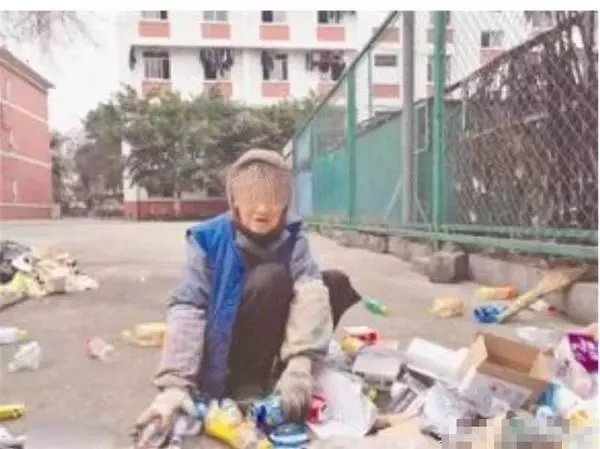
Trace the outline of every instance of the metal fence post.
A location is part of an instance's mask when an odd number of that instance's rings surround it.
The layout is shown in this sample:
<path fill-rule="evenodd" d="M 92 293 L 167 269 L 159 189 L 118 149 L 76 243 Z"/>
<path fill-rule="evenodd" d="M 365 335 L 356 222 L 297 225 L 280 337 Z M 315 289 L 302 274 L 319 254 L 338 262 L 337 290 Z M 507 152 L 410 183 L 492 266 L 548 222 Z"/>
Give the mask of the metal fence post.
<path fill-rule="evenodd" d="M 348 223 L 353 225 L 356 221 L 356 134 L 357 130 L 356 97 L 356 72 L 354 67 L 348 71 L 346 90 L 346 150 L 348 154 Z"/>
<path fill-rule="evenodd" d="M 414 125 L 414 15 L 414 11 L 403 11 L 403 34 L 402 38 L 403 58 L 403 85 L 404 95 L 402 118 L 402 146 L 401 150 L 402 154 L 401 161 L 402 191 L 401 201 L 402 213 L 401 217 L 403 225 L 408 225 L 412 222 L 413 199 L 413 183 Z"/>
<path fill-rule="evenodd" d="M 444 103 L 445 77 L 445 11 L 434 11 L 434 40 L 433 73 L 434 89 L 432 143 L 433 158 L 432 189 L 433 196 L 432 201 L 432 223 L 435 230 L 438 231 L 443 219 L 444 209 L 444 177 L 445 173 L 444 169 L 445 163 L 444 126 L 445 112 Z"/>

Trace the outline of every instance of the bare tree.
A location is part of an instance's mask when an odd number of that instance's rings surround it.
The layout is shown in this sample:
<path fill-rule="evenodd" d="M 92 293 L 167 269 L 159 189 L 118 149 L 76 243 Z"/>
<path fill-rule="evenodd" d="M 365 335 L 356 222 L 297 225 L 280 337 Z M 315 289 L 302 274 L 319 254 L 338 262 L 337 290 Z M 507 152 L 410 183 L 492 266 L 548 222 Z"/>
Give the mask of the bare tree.
<path fill-rule="evenodd" d="M 0 45 L 10 41 L 23 42 L 37 44 L 45 51 L 49 50 L 51 46 L 59 41 L 66 41 L 81 37 L 91 40 L 86 23 L 81 12 L 73 11 L 0 11 Z"/>

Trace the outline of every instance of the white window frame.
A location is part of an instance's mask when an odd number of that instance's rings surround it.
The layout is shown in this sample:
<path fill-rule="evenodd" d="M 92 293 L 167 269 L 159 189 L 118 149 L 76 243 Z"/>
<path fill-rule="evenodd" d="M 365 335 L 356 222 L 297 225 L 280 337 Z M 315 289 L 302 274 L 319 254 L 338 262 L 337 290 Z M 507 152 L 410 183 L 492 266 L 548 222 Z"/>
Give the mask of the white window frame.
<path fill-rule="evenodd" d="M 263 11 L 261 11 L 261 24 L 283 24 L 287 23 L 287 15 L 286 11 L 280 11 L 272 10 L 273 15 L 273 19 L 271 22 L 267 22 L 263 21 L 262 15 Z"/>
<path fill-rule="evenodd" d="M 165 18 L 160 17 L 162 12 L 163 11 L 157 11 L 151 10 L 153 11 L 141 11 L 140 14 L 142 19 L 144 20 L 148 20 L 165 21 L 169 20 L 168 13 L 169 12 L 165 10 L 166 16 Z"/>
<path fill-rule="evenodd" d="M 503 43 L 505 34 L 503 30 L 481 30 L 480 41 L 481 49 L 499 49 L 503 48 Z M 486 32 L 489 36 L 489 45 L 485 46 L 483 44 L 483 37 Z M 499 38 L 494 40 L 494 37 Z"/>
<path fill-rule="evenodd" d="M 376 67 L 390 68 L 394 68 L 398 67 L 398 55 L 390 53 L 382 53 L 378 54 L 373 55 L 373 66 Z M 378 64 L 378 58 L 393 58 L 394 62 L 393 64 Z"/>
<path fill-rule="evenodd" d="M 170 56 L 169 52 L 165 51 L 151 51 L 154 53 L 163 53 L 167 56 L 147 56 L 146 53 L 152 53 L 150 51 L 146 52 L 143 52 L 142 55 L 144 71 L 144 80 L 161 81 L 171 81 L 171 67 Z M 164 71 L 164 61 L 167 60 L 169 66 L 168 75 L 170 76 L 166 77 L 162 72 Z M 158 74 L 158 76 L 149 76 L 150 72 L 154 72 Z"/>
<path fill-rule="evenodd" d="M 228 11 L 203 11 L 203 21 L 207 23 L 229 23 Z"/>
<path fill-rule="evenodd" d="M 428 55 L 428 58 L 426 68 L 426 75 L 427 83 L 433 83 L 433 72 L 434 74 L 433 65 L 433 55 Z M 452 68 L 450 55 L 445 55 L 445 82 L 449 82 L 451 77 L 451 68 Z"/>

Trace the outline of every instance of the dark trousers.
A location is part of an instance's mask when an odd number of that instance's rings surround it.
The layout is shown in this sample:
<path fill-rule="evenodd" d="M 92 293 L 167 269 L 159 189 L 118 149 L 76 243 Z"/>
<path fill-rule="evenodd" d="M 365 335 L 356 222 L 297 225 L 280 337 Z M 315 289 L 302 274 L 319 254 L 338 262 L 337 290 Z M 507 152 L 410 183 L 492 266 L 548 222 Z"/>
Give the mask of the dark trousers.
<path fill-rule="evenodd" d="M 228 390 L 232 391 L 249 386 L 267 389 L 272 376 L 272 371 L 277 359 L 283 341 L 293 295 L 293 280 L 287 270 L 281 265 L 273 263 L 266 263 L 254 267 L 248 274 L 241 303 L 239 307 L 234 326 L 229 356 Z M 329 291 L 329 296 L 334 328 L 346 310 L 360 301 L 361 297 L 352 286 L 348 277 L 342 272 L 335 270 L 327 270 L 322 272 L 323 281 Z"/>

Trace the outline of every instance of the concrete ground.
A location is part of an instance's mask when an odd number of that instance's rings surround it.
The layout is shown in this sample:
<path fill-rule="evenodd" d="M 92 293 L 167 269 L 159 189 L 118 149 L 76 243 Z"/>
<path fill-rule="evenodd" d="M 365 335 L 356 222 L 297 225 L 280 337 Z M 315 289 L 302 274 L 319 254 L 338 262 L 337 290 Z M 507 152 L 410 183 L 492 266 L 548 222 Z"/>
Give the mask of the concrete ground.
<path fill-rule="evenodd" d="M 127 441 L 127 433 L 135 419 L 154 394 L 150 381 L 157 364 L 159 353 L 158 349 L 133 347 L 119 340 L 119 332 L 139 323 L 163 319 L 166 303 L 182 269 L 184 233 L 188 223 L 134 222 L 81 220 L 64 220 L 47 222 L 4 222 L 0 225 L 1 237 L 33 245 L 57 244 L 76 256 L 83 271 L 99 280 L 100 288 L 94 291 L 29 301 L 0 313 L 0 324 L 25 328 L 42 344 L 44 360 L 39 370 L 8 373 L 5 368 L 16 348 L 9 346 L 0 347 L 0 403 L 24 402 L 28 409 L 26 418 L 10 423 L 9 428 L 16 430 L 46 421 L 65 422 L 74 430 L 90 425 L 108 429 L 116 434 L 121 444 Z M 442 296 L 460 297 L 468 303 L 474 303 L 474 284 L 432 285 L 425 278 L 411 271 L 408 264 L 392 256 L 375 254 L 364 250 L 344 248 L 318 235 L 311 235 L 311 245 L 314 256 L 323 268 L 336 267 L 348 273 L 356 287 L 363 295 L 377 297 L 390 307 L 392 314 L 388 317 L 373 317 L 359 305 L 347 313 L 341 325 L 367 325 L 377 328 L 384 337 L 398 340 L 402 349 L 414 337 L 421 337 L 454 348 L 469 344 L 479 326 L 472 321 L 470 312 L 463 318 L 440 320 L 427 314 L 433 299 Z M 487 325 L 484 329 L 510 336 L 519 324 L 564 328 L 570 324 L 561 318 L 526 311 L 519 321 L 501 326 Z M 118 355 L 114 361 L 106 364 L 88 359 L 84 351 L 85 338 L 98 335 L 117 346 Z"/>

